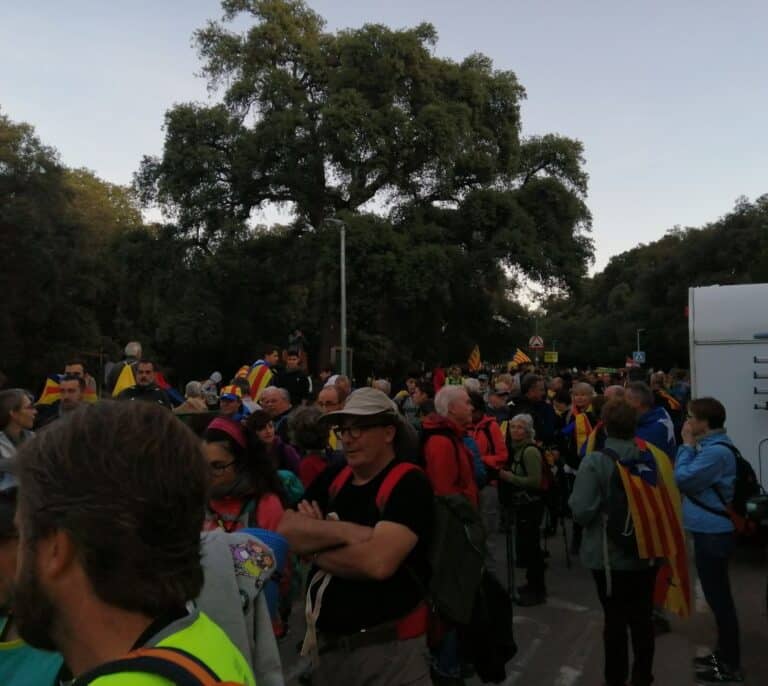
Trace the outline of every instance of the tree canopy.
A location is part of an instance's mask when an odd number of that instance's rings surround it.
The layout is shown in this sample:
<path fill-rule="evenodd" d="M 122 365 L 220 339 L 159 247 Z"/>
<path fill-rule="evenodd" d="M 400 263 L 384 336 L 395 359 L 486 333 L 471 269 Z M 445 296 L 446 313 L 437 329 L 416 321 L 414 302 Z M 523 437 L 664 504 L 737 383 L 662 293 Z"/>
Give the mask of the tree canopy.
<path fill-rule="evenodd" d="M 556 339 L 565 363 L 582 365 L 598 363 L 620 365 L 636 346 L 636 329 L 643 328 L 641 347 L 646 350 L 649 365 L 659 368 L 688 367 L 688 322 L 686 314 L 689 287 L 768 282 L 768 196 L 764 195 L 753 202 L 741 197 L 731 213 L 702 228 L 675 228 L 658 241 L 632 249 L 613 258 L 602 272 L 587 280 L 577 294 L 570 297 L 552 299 L 545 304 L 544 331 L 548 339 Z"/>
<path fill-rule="evenodd" d="M 182 102 L 166 113 L 163 155 L 144 158 L 134 183 L 143 202 L 158 204 L 175 224 L 179 240 L 189 239 L 194 260 L 253 254 L 252 264 L 230 265 L 230 273 L 238 273 L 238 308 L 225 307 L 248 337 L 275 338 L 298 325 L 317 343 L 314 352 L 322 359 L 338 341 L 338 224 L 327 224 L 329 218 L 344 220 L 349 230 L 350 342 L 367 368 L 418 359 L 464 358 L 475 342 L 504 358 L 525 313 L 513 300 L 518 278 L 529 278 L 566 291 L 578 286 L 593 255 L 582 143 L 553 134 L 521 139 L 520 100 L 526 96 L 514 73 L 495 69 L 489 57 L 474 53 L 458 63 L 435 56 L 436 32 L 429 23 L 401 31 L 375 24 L 329 34 L 322 19 L 301 0 L 225 0 L 223 20 L 211 22 L 194 36 L 211 89 L 222 97 L 213 106 Z M 292 224 L 276 232 L 253 227 L 253 212 L 277 205 L 292 209 Z M 250 24 L 241 33 L 230 29 L 235 20 Z"/>

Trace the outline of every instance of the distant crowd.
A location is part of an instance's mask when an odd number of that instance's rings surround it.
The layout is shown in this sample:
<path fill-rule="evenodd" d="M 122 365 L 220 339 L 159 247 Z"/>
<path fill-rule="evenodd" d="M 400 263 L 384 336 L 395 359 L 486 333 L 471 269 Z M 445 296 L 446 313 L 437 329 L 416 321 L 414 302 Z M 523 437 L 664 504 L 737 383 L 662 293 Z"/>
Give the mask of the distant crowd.
<path fill-rule="evenodd" d="M 528 365 L 468 372 L 459 366 L 409 373 L 399 380 L 373 379 L 361 387 L 327 367 L 312 379 L 304 369 L 302 350 L 265 346 L 257 360 L 224 379 L 219 372 L 187 383 L 183 397 L 170 387 L 136 341 L 126 345 L 124 360 L 108 369 L 99 401 L 94 380 L 81 360 L 70 360 L 37 400 L 23 388 L 0 390 L 0 537 L 0 639 L 14 649 L 0 651 L 0 684 L 123 683 L 125 673 L 142 673 L 129 683 L 178 683 L 173 675 L 194 673 L 237 684 L 281 684 L 284 678 L 277 647 L 295 623 L 294 604 L 305 598 L 306 634 L 299 650 L 310 662 L 302 681 L 314 684 L 462 684 L 469 673 L 499 684 L 516 649 L 512 632 L 512 604 L 531 608 L 548 601 L 543 538 L 562 531 L 569 549 L 592 572 L 605 616 L 605 681 L 610 686 L 652 684 L 654 635 L 669 628 L 664 609 L 686 615 L 690 599 L 682 524 L 694 539 L 699 578 L 718 621 L 718 642 L 712 654 L 695 665 L 699 680 L 718 684 L 741 679 L 737 616 L 730 595 L 727 564 L 735 529 L 723 503 L 733 502 L 737 474 L 722 405 L 715 398 L 691 399 L 686 372 L 545 370 Z M 506 586 L 494 576 L 490 533 L 506 536 Z M 514 583 L 517 567 L 525 569 L 525 584 Z M 629 660 L 627 632 L 635 657 Z"/>

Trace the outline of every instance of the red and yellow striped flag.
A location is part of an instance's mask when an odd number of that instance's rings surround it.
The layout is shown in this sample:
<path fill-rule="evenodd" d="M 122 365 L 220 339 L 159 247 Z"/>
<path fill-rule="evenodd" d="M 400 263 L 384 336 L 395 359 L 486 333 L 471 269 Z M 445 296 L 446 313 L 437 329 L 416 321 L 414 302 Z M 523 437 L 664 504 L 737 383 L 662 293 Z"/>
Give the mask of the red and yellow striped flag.
<path fill-rule="evenodd" d="M 528 356 L 519 348 L 517 348 L 515 354 L 513 355 L 512 362 L 518 365 L 531 363 L 532 361 L 529 356 Z"/>
<path fill-rule="evenodd" d="M 690 579 L 682 523 L 682 514 L 680 493 L 675 484 L 671 460 L 661 449 L 637 437 L 635 441 L 644 459 L 628 464 L 617 462 L 617 468 L 623 483 L 634 526 L 640 559 L 666 559 L 669 563 L 668 569 L 659 576 L 661 588 L 657 587 L 657 597 L 663 598 L 664 606 L 671 611 L 684 617 L 690 614 Z"/>
<path fill-rule="evenodd" d="M 260 393 L 272 382 L 273 376 L 273 372 L 266 362 L 259 360 L 252 367 L 248 376 L 248 382 L 250 385 L 250 394 L 253 399 L 258 400 Z"/>
<path fill-rule="evenodd" d="M 47 377 L 45 385 L 36 403 L 38 405 L 50 405 L 60 400 L 60 387 L 58 375 L 51 375 Z"/>
<path fill-rule="evenodd" d="M 470 354 L 468 361 L 468 367 L 470 372 L 478 372 L 482 367 L 482 362 L 480 354 L 479 346 L 475 345 Z"/>

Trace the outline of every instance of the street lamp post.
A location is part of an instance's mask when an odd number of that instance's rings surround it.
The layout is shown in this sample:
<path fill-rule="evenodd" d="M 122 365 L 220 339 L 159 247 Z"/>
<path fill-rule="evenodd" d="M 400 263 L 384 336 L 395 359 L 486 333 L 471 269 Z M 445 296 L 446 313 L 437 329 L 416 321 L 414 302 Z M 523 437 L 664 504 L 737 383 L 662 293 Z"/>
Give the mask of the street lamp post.
<path fill-rule="evenodd" d="M 637 329 L 636 330 L 636 351 L 639 352 L 640 350 L 640 333 L 645 331 L 645 329 L 643 328 L 639 328 Z"/>
<path fill-rule="evenodd" d="M 341 359 L 342 357 L 340 373 L 348 377 L 347 331 L 347 301 L 346 278 L 346 224 L 341 220 L 334 218 L 329 218 L 324 221 L 339 226 L 340 230 L 340 309 Z"/>

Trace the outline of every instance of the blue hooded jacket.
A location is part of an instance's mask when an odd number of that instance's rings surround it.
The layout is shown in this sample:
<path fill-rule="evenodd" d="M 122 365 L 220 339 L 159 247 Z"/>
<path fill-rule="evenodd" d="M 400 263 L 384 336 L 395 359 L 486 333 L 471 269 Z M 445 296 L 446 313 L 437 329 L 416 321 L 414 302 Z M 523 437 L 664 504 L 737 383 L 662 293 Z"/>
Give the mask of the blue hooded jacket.
<path fill-rule="evenodd" d="M 715 430 L 702 437 L 696 447 L 682 445 L 678 450 L 674 471 L 675 479 L 680 490 L 686 496 L 691 495 L 713 509 L 725 511 L 724 506 L 711 486 L 716 485 L 726 502 L 731 502 L 734 496 L 737 471 L 735 456 L 729 448 L 717 443 L 726 443 L 733 445 L 731 440 L 723 430 Z M 700 533 L 728 533 L 735 529 L 729 518 L 709 512 L 695 504 L 689 497 L 685 497 L 683 504 L 683 517 L 684 527 L 690 531 Z"/>
<path fill-rule="evenodd" d="M 663 407 L 654 407 L 640 417 L 636 429 L 636 436 L 645 441 L 652 444 L 664 452 L 669 456 L 670 460 L 674 461 L 676 452 L 676 447 L 674 426 L 670 416 Z"/>

